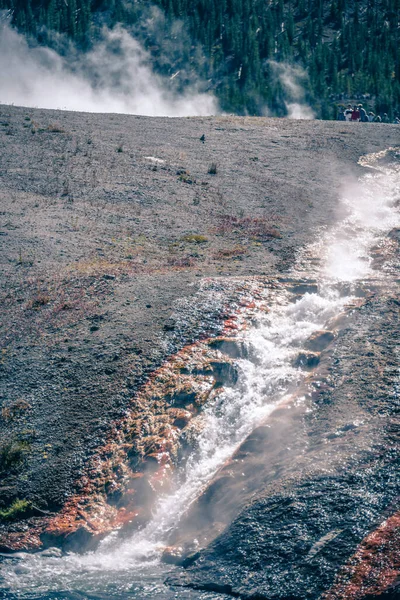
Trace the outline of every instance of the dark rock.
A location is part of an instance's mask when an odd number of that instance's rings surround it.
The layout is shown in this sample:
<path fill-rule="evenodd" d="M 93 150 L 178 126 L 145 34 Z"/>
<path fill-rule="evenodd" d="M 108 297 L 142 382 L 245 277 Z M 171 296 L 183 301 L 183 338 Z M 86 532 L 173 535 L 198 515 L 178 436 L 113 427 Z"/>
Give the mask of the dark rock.
<path fill-rule="evenodd" d="M 215 379 L 217 385 L 236 385 L 238 378 L 238 373 L 237 369 L 233 364 L 226 362 L 210 361 L 210 366 L 212 367 L 213 375 Z"/>
<path fill-rule="evenodd" d="M 292 365 L 295 367 L 300 367 L 306 369 L 312 369 L 316 367 L 320 362 L 320 355 L 315 352 L 300 352 L 294 360 Z"/>
<path fill-rule="evenodd" d="M 335 334 L 331 331 L 326 330 L 322 330 L 314 333 L 307 341 L 305 345 L 310 350 L 316 352 L 320 352 L 326 348 L 335 338 Z"/>
<path fill-rule="evenodd" d="M 248 358 L 249 353 L 247 347 L 244 342 L 239 341 L 226 338 L 217 338 L 209 342 L 210 347 L 220 350 L 222 353 L 226 354 L 232 358 Z"/>
<path fill-rule="evenodd" d="M 165 331 L 172 331 L 175 329 L 176 325 L 176 324 L 175 320 L 171 318 L 166 321 L 163 327 Z"/>
<path fill-rule="evenodd" d="M 390 231 L 389 236 L 392 239 L 394 239 L 400 242 L 400 228 L 395 228 Z"/>

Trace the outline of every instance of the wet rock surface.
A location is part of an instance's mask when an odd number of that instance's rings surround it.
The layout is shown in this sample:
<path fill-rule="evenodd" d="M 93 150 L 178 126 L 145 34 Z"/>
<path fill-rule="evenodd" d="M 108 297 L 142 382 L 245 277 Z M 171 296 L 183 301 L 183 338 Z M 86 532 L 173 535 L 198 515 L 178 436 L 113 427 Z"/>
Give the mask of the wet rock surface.
<path fill-rule="evenodd" d="M 285 415 L 277 414 L 269 432 L 255 430 L 233 458 L 233 463 L 221 471 L 219 481 L 230 472 L 231 480 L 226 478 L 217 492 L 211 485 L 207 494 L 213 494 L 207 511 L 200 511 L 203 521 L 197 516 L 200 533 L 204 524 L 212 539 L 217 533 L 215 527 L 219 518 L 228 523 L 228 527 L 197 556 L 179 582 L 197 589 L 209 589 L 213 582 L 226 585 L 228 593 L 244 598 L 277 599 L 298 598 L 355 599 L 373 598 L 387 589 L 387 597 L 396 597 L 398 544 L 396 529 L 399 489 L 398 446 L 398 383 L 399 307 L 397 295 L 388 294 L 383 297 L 374 296 L 352 314 L 347 326 L 340 333 L 329 360 L 322 358 L 323 378 L 311 384 L 314 390 L 308 397 L 305 407 L 288 408 Z M 240 491 L 238 458 L 241 471 L 246 472 L 246 483 L 254 477 L 253 489 L 248 494 Z M 242 508 L 229 526 L 231 518 L 239 508 L 230 510 L 228 501 L 236 494 L 242 494 Z M 268 435 L 274 436 L 272 445 L 268 446 Z"/>

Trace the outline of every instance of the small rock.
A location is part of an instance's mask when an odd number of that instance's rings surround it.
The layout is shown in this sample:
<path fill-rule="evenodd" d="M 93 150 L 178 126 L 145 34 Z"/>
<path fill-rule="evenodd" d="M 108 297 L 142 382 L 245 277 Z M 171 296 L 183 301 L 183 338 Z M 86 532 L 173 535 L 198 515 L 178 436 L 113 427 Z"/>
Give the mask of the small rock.
<path fill-rule="evenodd" d="M 165 548 L 162 557 L 162 562 L 179 566 L 187 567 L 194 562 L 200 555 L 197 549 L 198 545 L 194 543 L 189 543 L 182 546 L 170 546 Z"/>
<path fill-rule="evenodd" d="M 236 385 L 238 378 L 238 373 L 236 368 L 232 364 L 228 362 L 212 361 L 210 364 L 212 368 L 216 384 L 221 385 Z"/>
<path fill-rule="evenodd" d="M 306 343 L 306 348 L 310 350 L 315 352 L 319 352 L 325 349 L 333 340 L 335 336 L 332 331 L 324 330 L 317 331 L 309 337 Z"/>
<path fill-rule="evenodd" d="M 209 346 L 218 350 L 232 358 L 248 358 L 248 349 L 244 342 L 228 338 L 217 338 L 209 341 Z"/>
<path fill-rule="evenodd" d="M 173 319 L 168 319 L 165 323 L 163 328 L 164 328 L 165 331 L 173 331 L 175 328 L 176 323 L 175 322 Z"/>
<path fill-rule="evenodd" d="M 293 362 L 293 367 L 301 367 L 307 369 L 312 369 L 318 365 L 320 361 L 320 354 L 315 352 L 300 352 L 297 356 Z"/>

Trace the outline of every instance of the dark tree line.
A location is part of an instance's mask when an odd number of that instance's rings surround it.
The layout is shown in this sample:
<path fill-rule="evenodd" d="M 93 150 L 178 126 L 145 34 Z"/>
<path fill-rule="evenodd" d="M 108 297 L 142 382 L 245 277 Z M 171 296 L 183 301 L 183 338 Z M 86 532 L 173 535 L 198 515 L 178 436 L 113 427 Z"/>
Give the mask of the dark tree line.
<path fill-rule="evenodd" d="M 284 89 L 273 68 L 274 62 L 284 62 L 303 67 L 309 76 L 306 90 L 307 100 L 322 118 L 334 118 L 334 105 L 349 100 L 363 101 L 377 112 L 388 112 L 391 116 L 400 109 L 400 0 L 253 0 L 152 0 L 166 14 L 166 20 L 171 22 L 178 18 L 184 22 L 191 36 L 201 47 L 207 59 L 193 65 L 202 79 L 209 81 L 224 110 L 237 113 L 260 114 L 265 106 L 277 114 L 284 114 Z M 106 22 L 110 27 L 120 22 L 128 27 L 139 27 L 147 2 L 133 0 L 0 0 L 0 8 L 12 10 L 14 24 L 21 30 L 39 38 L 43 30 L 50 30 L 65 33 L 85 50 L 96 38 L 99 22 Z M 159 49 L 149 36 L 148 47 L 156 56 Z M 188 51 L 187 60 L 192 60 Z"/>

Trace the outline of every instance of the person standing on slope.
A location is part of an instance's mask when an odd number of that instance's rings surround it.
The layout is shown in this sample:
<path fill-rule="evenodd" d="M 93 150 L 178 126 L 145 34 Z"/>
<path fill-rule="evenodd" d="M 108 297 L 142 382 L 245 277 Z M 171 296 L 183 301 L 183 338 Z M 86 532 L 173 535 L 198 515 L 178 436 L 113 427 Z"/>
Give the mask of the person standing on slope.
<path fill-rule="evenodd" d="M 367 113 L 363 107 L 363 106 L 361 103 L 358 108 L 359 109 L 360 117 L 361 122 L 369 122 L 369 119 Z"/>
<path fill-rule="evenodd" d="M 351 121 L 354 122 L 358 122 L 360 119 L 360 113 L 357 106 L 355 104 L 351 115 Z"/>
<path fill-rule="evenodd" d="M 338 121 L 346 121 L 346 117 L 344 111 L 344 107 L 340 107 L 339 112 L 337 118 Z"/>
<path fill-rule="evenodd" d="M 353 113 L 352 108 L 350 104 L 347 107 L 347 108 L 344 113 L 346 121 L 351 121 L 352 111 Z"/>

